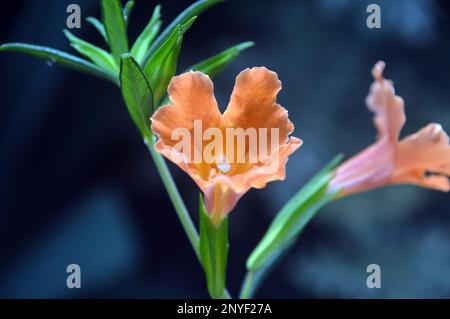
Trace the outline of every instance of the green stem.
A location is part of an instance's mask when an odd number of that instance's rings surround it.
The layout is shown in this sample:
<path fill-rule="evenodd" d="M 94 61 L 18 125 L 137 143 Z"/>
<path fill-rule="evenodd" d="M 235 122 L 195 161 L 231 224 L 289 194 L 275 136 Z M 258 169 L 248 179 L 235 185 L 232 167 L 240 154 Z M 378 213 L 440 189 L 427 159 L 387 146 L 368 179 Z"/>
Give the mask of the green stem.
<path fill-rule="evenodd" d="M 145 143 L 151 155 L 172 203 L 185 232 L 198 259 L 200 260 L 199 247 L 199 236 L 181 196 L 174 181 L 167 165 L 164 159 L 154 148 L 154 140 L 150 138 L 145 140 Z"/>
<path fill-rule="evenodd" d="M 242 285 L 240 294 L 239 298 L 242 299 L 248 299 L 252 298 L 252 295 L 254 290 L 254 286 L 253 282 L 254 276 L 253 272 L 249 271 L 247 271 Z"/>
<path fill-rule="evenodd" d="M 230 294 L 226 288 L 225 287 L 223 299 L 232 299 L 231 295 Z"/>
<path fill-rule="evenodd" d="M 149 151 L 156 166 L 158 173 L 159 173 L 180 221 L 186 234 L 197 257 L 200 262 L 199 243 L 199 237 L 198 233 L 180 194 L 164 159 L 154 148 L 154 142 L 153 138 L 149 138 L 144 140 Z M 227 289 L 225 289 L 223 299 L 232 299 Z"/>
<path fill-rule="evenodd" d="M 268 276 L 273 269 L 273 264 L 272 266 L 263 268 L 255 271 L 248 270 L 243 281 L 240 292 L 239 299 L 251 299 L 262 284 L 263 282 Z"/>

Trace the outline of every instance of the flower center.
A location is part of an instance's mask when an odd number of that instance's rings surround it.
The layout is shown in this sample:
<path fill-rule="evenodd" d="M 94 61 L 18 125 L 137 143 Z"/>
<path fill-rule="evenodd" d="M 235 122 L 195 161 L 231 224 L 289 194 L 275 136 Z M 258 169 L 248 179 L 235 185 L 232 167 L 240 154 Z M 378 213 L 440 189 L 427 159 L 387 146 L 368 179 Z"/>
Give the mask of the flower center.
<path fill-rule="evenodd" d="M 217 168 L 221 171 L 220 172 L 225 174 L 230 171 L 231 167 L 231 164 L 227 162 L 225 155 L 224 157 L 223 155 L 219 162 L 218 160 L 216 163 L 215 162 Z"/>

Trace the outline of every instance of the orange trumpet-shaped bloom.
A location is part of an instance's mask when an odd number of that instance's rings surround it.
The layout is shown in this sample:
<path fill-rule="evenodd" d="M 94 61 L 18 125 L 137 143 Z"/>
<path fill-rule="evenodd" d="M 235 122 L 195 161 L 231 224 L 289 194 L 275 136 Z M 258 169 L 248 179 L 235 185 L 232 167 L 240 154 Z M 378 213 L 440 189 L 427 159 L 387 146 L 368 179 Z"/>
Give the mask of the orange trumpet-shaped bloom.
<path fill-rule="evenodd" d="M 382 186 L 396 184 L 413 184 L 446 192 L 450 190 L 449 178 L 450 174 L 450 151 L 449 138 L 440 125 L 433 123 L 429 124 L 415 133 L 399 141 L 399 134 L 405 122 L 404 103 L 402 97 L 396 96 L 392 82 L 383 78 L 385 63 L 381 61 L 374 66 L 372 73 L 375 80 L 371 87 L 366 103 L 369 109 L 375 113 L 374 122 L 378 132 L 377 141 L 373 144 L 338 167 L 334 178 L 330 184 L 330 190 L 339 191 L 341 196 L 365 191 Z"/>
<path fill-rule="evenodd" d="M 264 188 L 268 182 L 285 179 L 285 166 L 289 156 L 303 143 L 300 139 L 288 136 L 295 130 L 293 124 L 289 121 L 287 111 L 276 102 L 277 93 L 281 90 L 281 83 L 278 79 L 277 74 L 263 67 L 255 67 L 241 72 L 237 77 L 228 107 L 223 114 L 219 110 L 213 91 L 213 84 L 208 76 L 200 72 L 189 72 L 173 78 L 167 90 L 172 103 L 158 109 L 152 117 L 152 130 L 158 137 L 155 149 L 188 173 L 204 193 L 206 208 L 214 223 L 218 224 L 235 206 L 238 200 L 251 188 Z M 230 144 L 233 152 L 230 159 L 229 152 L 213 150 L 215 161 L 206 161 L 201 155 L 201 160 L 193 160 L 193 156 L 203 153 L 207 147 L 208 141 L 191 141 L 181 150 L 178 146 L 179 140 L 172 135 L 181 128 L 193 136 L 199 133 L 203 136 L 211 129 L 219 130 L 224 135 L 217 137 L 223 145 Z M 239 146 L 234 135 L 227 136 L 229 128 L 243 130 L 254 129 L 257 141 L 251 141 L 245 145 L 239 154 Z M 275 146 L 270 142 L 266 154 L 256 157 L 250 152 L 250 148 L 261 142 L 266 131 L 268 140 L 276 141 Z"/>

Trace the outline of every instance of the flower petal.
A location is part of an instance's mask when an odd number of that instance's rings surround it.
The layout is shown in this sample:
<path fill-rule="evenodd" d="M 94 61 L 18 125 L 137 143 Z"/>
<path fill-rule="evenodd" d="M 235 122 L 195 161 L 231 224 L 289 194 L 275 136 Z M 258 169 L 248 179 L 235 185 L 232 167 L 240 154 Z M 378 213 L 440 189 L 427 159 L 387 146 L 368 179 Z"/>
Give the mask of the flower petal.
<path fill-rule="evenodd" d="M 168 93 L 172 103 L 161 107 L 156 111 L 152 117 L 152 130 L 159 138 L 155 146 L 157 150 L 192 176 L 197 183 L 202 179 L 209 175 L 209 166 L 204 163 L 199 163 L 193 164 L 196 151 L 201 156 L 200 146 L 195 144 L 194 129 L 194 125 L 195 121 L 201 121 L 200 135 L 207 129 L 213 127 L 220 127 L 221 119 L 221 115 L 213 91 L 213 84 L 208 76 L 200 72 L 189 72 L 178 76 L 173 77 L 168 88 Z M 189 131 L 191 144 L 187 151 L 183 149 L 183 154 L 178 154 L 174 146 L 179 143 L 179 139 L 173 139 L 172 134 L 178 129 Z M 184 155 L 185 163 L 181 163 Z"/>
<path fill-rule="evenodd" d="M 178 76 L 173 77 L 168 88 L 168 93 L 172 103 L 161 107 L 156 111 L 152 117 L 152 131 L 157 134 L 161 142 L 168 146 L 173 146 L 178 143 L 171 138 L 173 130 L 180 128 L 188 129 L 193 135 L 194 121 L 198 120 L 202 120 L 202 130 L 212 127 L 219 127 L 221 119 L 221 115 L 213 91 L 213 84 L 208 76 L 200 72 L 189 72 Z"/>
<path fill-rule="evenodd" d="M 285 179 L 285 167 L 289 156 L 297 149 L 301 146 L 302 142 L 299 138 L 292 137 L 289 142 L 281 146 L 278 152 L 274 153 L 269 163 L 254 165 L 250 170 L 244 173 L 230 176 L 221 174 L 211 173 L 208 184 L 204 186 L 205 204 L 208 212 L 213 215 L 216 210 L 222 211 L 222 217 L 229 213 L 235 206 L 240 198 L 251 188 L 264 188 L 266 184 L 272 181 Z"/>
<path fill-rule="evenodd" d="M 385 66 L 384 62 L 380 61 L 372 68 L 372 74 L 375 80 L 371 86 L 369 94 L 366 99 L 366 103 L 369 109 L 375 113 L 374 119 L 374 123 L 378 131 L 378 138 L 376 142 L 340 165 L 336 171 L 336 175 L 330 184 L 330 191 L 340 191 L 341 196 L 362 192 L 387 184 L 390 176 L 395 168 L 396 145 L 398 140 L 399 133 L 405 122 L 404 103 L 402 98 L 395 95 L 394 87 L 391 82 L 383 78 L 383 73 Z"/>
<path fill-rule="evenodd" d="M 450 175 L 450 151 L 449 138 L 442 128 L 440 124 L 431 123 L 420 130 L 416 133 L 405 138 L 398 145 L 396 159 L 396 169 L 391 179 L 391 183 L 411 183 L 420 185 L 426 187 L 445 191 L 449 191 L 450 186 L 448 178 Z M 428 173 L 432 175 L 425 175 Z"/>
<path fill-rule="evenodd" d="M 234 176 L 234 183 L 247 185 L 254 188 L 264 188 L 267 183 L 278 180 L 284 180 L 286 175 L 286 166 L 289 156 L 297 150 L 302 145 L 303 141 L 295 137 L 291 137 L 288 142 L 284 144 L 275 152 L 273 152 L 271 157 L 266 162 L 257 164 L 244 174 Z"/>
<path fill-rule="evenodd" d="M 235 86 L 231 96 L 229 105 L 223 115 L 225 127 L 239 127 L 244 129 L 251 128 L 259 129 L 260 128 L 268 128 L 268 140 L 270 141 L 271 135 L 270 128 L 279 128 L 279 144 L 281 145 L 287 142 L 288 136 L 294 129 L 294 125 L 289 121 L 287 110 L 276 103 L 276 98 L 278 93 L 281 89 L 281 84 L 276 73 L 271 71 L 264 67 L 255 67 L 243 71 L 237 76 Z"/>
<path fill-rule="evenodd" d="M 389 140 L 385 139 L 370 146 L 340 165 L 336 171 L 336 175 L 330 183 L 330 191 L 340 191 L 340 195 L 342 196 L 354 193 L 363 192 L 383 185 L 394 170 L 394 160 L 395 146 Z"/>
<path fill-rule="evenodd" d="M 386 64 L 382 61 L 379 61 L 372 70 L 372 74 L 375 80 L 375 82 L 371 85 L 370 92 L 366 99 L 366 104 L 371 111 L 375 113 L 374 122 L 378 130 L 378 139 L 388 138 L 392 141 L 397 141 L 401 130 L 406 120 L 404 109 L 404 103 L 402 98 L 395 95 L 395 91 L 392 82 L 383 78 L 383 72 Z"/>

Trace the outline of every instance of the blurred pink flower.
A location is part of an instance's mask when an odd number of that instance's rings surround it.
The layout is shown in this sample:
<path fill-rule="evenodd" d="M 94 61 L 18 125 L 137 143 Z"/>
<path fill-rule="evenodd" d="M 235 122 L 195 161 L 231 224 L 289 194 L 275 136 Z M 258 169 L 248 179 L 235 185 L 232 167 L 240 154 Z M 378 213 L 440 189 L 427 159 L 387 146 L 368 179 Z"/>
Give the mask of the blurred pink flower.
<path fill-rule="evenodd" d="M 449 138 L 440 125 L 433 123 L 429 124 L 417 132 L 399 141 L 399 134 L 405 122 L 404 103 L 402 97 L 396 96 L 392 82 L 383 78 L 383 73 L 385 66 L 385 62 L 379 61 L 372 70 L 372 74 L 375 80 L 371 87 L 366 102 L 369 109 L 375 113 L 374 122 L 379 134 L 375 143 L 348 160 L 337 168 L 335 177 L 330 184 L 330 191 L 340 191 L 339 196 L 362 192 L 382 186 L 397 184 L 413 184 L 446 192 L 450 189 L 449 177 L 450 173 L 450 151 Z"/>

